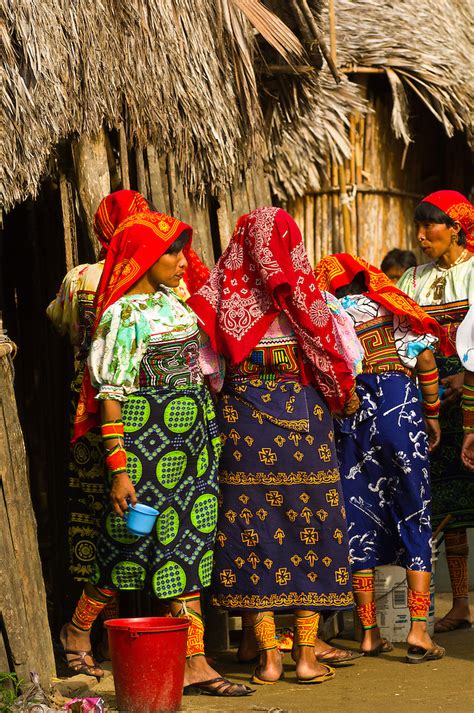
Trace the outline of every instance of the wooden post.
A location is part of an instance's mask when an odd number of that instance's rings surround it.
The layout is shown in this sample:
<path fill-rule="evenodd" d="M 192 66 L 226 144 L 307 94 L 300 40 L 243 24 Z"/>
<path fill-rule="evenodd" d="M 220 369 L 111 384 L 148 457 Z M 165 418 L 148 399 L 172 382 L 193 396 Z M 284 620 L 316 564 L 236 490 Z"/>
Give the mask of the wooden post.
<path fill-rule="evenodd" d="M 93 217 L 101 200 L 110 193 L 110 178 L 104 132 L 102 128 L 97 134 L 92 136 L 84 134 L 72 145 L 79 197 L 86 217 L 89 238 L 97 255 L 99 247 L 93 228 Z"/>
<path fill-rule="evenodd" d="M 0 664 L 13 670 L 22 681 L 29 682 L 29 671 L 36 671 L 47 691 L 55 673 L 55 664 L 46 606 L 46 596 L 38 547 L 36 521 L 31 501 L 25 448 L 18 416 L 13 384 L 13 373 L 8 344 L 0 344 L 0 560 L 2 567 L 0 578 L 0 610 L 3 624 L 0 636 Z"/>
<path fill-rule="evenodd" d="M 66 270 L 69 271 L 78 264 L 78 258 L 77 235 L 72 190 L 72 186 L 64 174 L 60 172 L 59 184 L 64 234 L 65 257 L 66 265 Z"/>
<path fill-rule="evenodd" d="M 128 149 L 125 130 L 123 125 L 120 125 L 118 130 L 119 140 L 119 149 L 120 165 L 122 184 L 122 189 L 130 189 L 129 167 L 128 156 Z"/>

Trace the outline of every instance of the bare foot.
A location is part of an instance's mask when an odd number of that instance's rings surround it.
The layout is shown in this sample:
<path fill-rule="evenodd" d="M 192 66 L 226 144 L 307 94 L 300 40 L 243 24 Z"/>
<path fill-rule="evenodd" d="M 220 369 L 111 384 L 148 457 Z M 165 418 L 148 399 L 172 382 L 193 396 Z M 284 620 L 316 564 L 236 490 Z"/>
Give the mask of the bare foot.
<path fill-rule="evenodd" d="M 100 678 L 104 675 L 104 671 L 97 666 L 91 654 L 91 645 L 89 633 L 83 632 L 76 628 L 73 624 L 69 622 L 62 627 L 60 634 L 60 641 L 65 651 L 68 651 L 72 653 L 65 653 L 65 655 L 69 668 L 76 673 L 81 673 L 94 676 Z"/>
<path fill-rule="evenodd" d="M 283 671 L 282 657 L 278 649 L 269 649 L 260 653 L 260 659 L 254 675 L 264 681 L 275 682 L 280 679 Z"/>
<path fill-rule="evenodd" d="M 416 646 L 425 649 L 431 649 L 435 644 L 431 638 L 427 630 L 427 626 L 425 622 L 417 622 L 413 622 L 409 633 L 407 637 L 407 643 L 411 646 Z"/>
<path fill-rule="evenodd" d="M 383 639 L 380 633 L 378 626 L 374 627 L 374 628 L 363 631 L 363 637 L 360 648 L 360 651 L 365 653 L 370 652 L 377 648 L 383 643 Z"/>
<path fill-rule="evenodd" d="M 294 652 L 296 664 L 296 674 L 299 679 L 308 680 L 318 676 L 328 674 L 328 667 L 320 664 L 317 660 L 314 648 L 309 646 L 300 646 L 295 648 Z"/>

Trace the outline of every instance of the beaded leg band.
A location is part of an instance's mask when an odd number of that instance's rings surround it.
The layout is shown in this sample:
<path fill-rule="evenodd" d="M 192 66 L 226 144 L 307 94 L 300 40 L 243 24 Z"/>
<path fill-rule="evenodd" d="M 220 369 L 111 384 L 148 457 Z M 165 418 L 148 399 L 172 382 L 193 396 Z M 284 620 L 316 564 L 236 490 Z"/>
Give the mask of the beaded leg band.
<path fill-rule="evenodd" d="M 100 616 L 103 621 L 106 621 L 110 619 L 119 618 L 119 596 L 117 595 L 112 598 L 106 605 L 102 611 Z"/>
<path fill-rule="evenodd" d="M 454 556 L 452 555 L 447 555 L 447 560 L 451 583 L 453 599 L 460 598 L 464 598 L 468 597 L 468 555 L 462 555 Z"/>
<path fill-rule="evenodd" d="M 267 614 L 265 614 L 253 625 L 255 637 L 260 651 L 268 650 L 277 648 L 276 630 L 274 617 Z"/>
<path fill-rule="evenodd" d="M 356 593 L 374 593 L 374 574 L 373 570 L 362 570 L 360 571 L 353 572 L 353 591 Z"/>
<path fill-rule="evenodd" d="M 426 622 L 427 620 L 430 603 L 430 592 L 421 592 L 408 589 L 408 607 L 410 614 L 411 621 L 422 621 Z"/>
<path fill-rule="evenodd" d="M 377 626 L 376 613 L 376 605 L 374 600 L 365 604 L 357 605 L 356 609 L 363 629 L 368 630 L 375 628 Z"/>
<path fill-rule="evenodd" d="M 315 645 L 318 631 L 320 616 L 319 612 L 302 617 L 295 615 L 294 619 L 295 631 L 295 642 L 296 646 L 307 646 L 314 647 Z"/>
<path fill-rule="evenodd" d="M 202 615 L 188 605 L 192 602 L 199 602 L 200 598 L 200 591 L 184 594 L 178 597 L 173 598 L 172 601 L 180 603 L 180 609 L 176 615 L 187 618 L 190 624 L 188 630 L 188 634 L 186 652 L 186 658 L 205 655 L 204 642 L 204 625 Z"/>
<path fill-rule="evenodd" d="M 85 632 L 89 632 L 94 622 L 102 611 L 113 599 L 117 597 L 118 592 L 111 590 L 102 588 L 97 590 L 106 600 L 100 601 L 90 596 L 84 591 L 80 598 L 73 615 L 71 621 L 74 626 L 80 630 Z"/>

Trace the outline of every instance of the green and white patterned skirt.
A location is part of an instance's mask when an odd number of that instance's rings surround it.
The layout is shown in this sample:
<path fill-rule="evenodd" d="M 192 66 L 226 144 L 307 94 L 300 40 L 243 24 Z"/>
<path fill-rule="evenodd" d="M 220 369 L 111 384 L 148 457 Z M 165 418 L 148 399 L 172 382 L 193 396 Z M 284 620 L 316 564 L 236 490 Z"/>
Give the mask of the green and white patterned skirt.
<path fill-rule="evenodd" d="M 217 470 L 220 451 L 220 440 L 212 401 L 206 386 L 194 386 L 178 389 L 148 387 L 134 393 L 123 406 L 122 412 L 124 423 L 128 473 L 136 490 L 138 502 L 156 508 L 160 513 L 153 530 L 149 535 L 137 537 L 127 530 L 125 521 L 115 514 L 110 503 L 105 511 L 97 544 L 96 571 L 91 581 L 98 586 L 127 591 L 149 589 L 159 599 L 166 599 L 210 586 L 218 504 Z"/>

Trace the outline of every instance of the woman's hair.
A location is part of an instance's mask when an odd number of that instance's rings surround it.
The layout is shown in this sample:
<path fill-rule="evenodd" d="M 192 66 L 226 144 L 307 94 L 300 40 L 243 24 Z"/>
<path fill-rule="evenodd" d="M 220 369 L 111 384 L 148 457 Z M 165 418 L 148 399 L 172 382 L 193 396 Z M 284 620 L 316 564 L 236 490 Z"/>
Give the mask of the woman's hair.
<path fill-rule="evenodd" d="M 455 221 L 447 214 L 436 206 L 427 201 L 423 201 L 415 208 L 414 220 L 420 223 L 430 223 L 445 224 L 449 227 L 455 227 Z M 458 245 L 466 245 L 466 235 L 463 229 L 461 227 L 458 233 Z"/>
<path fill-rule="evenodd" d="M 409 250 L 403 250 L 395 247 L 386 254 L 381 263 L 381 271 L 386 272 L 393 267 L 400 267 L 404 269 L 417 266 L 417 260 L 415 254 Z"/>
<path fill-rule="evenodd" d="M 335 296 L 339 299 L 349 295 L 354 295 L 361 294 L 367 291 L 367 287 L 364 274 L 362 271 L 355 276 L 351 282 L 346 285 L 340 287 L 335 290 Z"/>
<path fill-rule="evenodd" d="M 190 236 L 187 231 L 183 231 L 179 236 L 169 247 L 164 254 L 176 254 L 180 252 L 185 246 L 189 240 Z"/>

